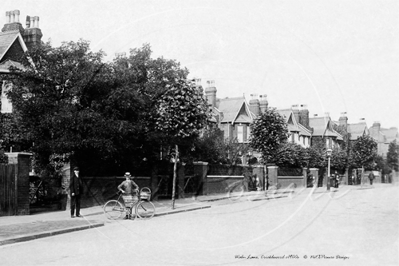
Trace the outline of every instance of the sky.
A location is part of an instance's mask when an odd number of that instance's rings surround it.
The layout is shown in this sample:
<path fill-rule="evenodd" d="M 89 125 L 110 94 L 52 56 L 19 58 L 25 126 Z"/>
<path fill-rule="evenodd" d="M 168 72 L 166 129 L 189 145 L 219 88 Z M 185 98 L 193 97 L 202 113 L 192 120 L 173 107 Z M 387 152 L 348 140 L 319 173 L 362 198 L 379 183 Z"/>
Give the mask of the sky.
<path fill-rule="evenodd" d="M 129 54 L 130 49 L 138 48 L 147 43 L 151 45 L 154 57 L 162 57 L 175 60 L 190 71 L 189 77 L 201 79 L 202 86 L 206 88 L 208 80 L 214 80 L 218 98 L 245 96 L 248 101 L 257 95 L 267 95 L 269 106 L 279 108 L 288 108 L 297 104 L 306 104 L 311 117 L 329 114 L 336 121 L 345 112 L 349 123 L 358 123 L 363 117 L 369 127 L 378 120 L 383 128 L 399 127 L 399 1 L 395 0 L 222 0 L 201 1 L 183 0 L 35 0 L 2 0 L 0 11 L 0 25 L 6 23 L 5 11 L 20 10 L 20 22 L 25 27 L 26 16 L 40 16 L 39 26 L 43 34 L 42 41 L 50 41 L 55 48 L 65 41 L 89 40 L 93 51 L 103 50 L 107 55 L 105 61 L 111 61 L 117 52 Z"/>

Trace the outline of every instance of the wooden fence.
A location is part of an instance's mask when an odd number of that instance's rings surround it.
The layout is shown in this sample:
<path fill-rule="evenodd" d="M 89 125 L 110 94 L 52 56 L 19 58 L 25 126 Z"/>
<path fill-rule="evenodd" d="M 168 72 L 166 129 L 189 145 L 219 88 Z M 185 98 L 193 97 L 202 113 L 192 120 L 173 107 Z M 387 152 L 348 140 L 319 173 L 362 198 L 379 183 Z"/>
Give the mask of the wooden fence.
<path fill-rule="evenodd" d="M 17 198 L 18 193 L 17 182 L 17 178 L 16 173 L 17 165 L 14 164 L 10 165 L 4 164 L 0 164 L 0 216 L 8 216 L 17 214 L 18 206 Z"/>

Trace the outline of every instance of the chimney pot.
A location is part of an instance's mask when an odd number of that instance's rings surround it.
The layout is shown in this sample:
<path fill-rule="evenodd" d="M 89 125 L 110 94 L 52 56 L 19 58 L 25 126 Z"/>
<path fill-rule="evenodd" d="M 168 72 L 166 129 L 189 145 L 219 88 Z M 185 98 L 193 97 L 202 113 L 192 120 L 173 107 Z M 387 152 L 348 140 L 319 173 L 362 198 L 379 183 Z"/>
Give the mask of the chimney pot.
<path fill-rule="evenodd" d="M 19 24 L 19 18 L 20 12 L 21 11 L 17 10 L 12 11 L 14 12 L 15 21 L 13 22 L 18 22 Z"/>
<path fill-rule="evenodd" d="M 8 11 L 6 13 L 6 23 L 11 23 L 11 13 L 12 12 Z"/>
<path fill-rule="evenodd" d="M 250 94 L 251 98 L 251 100 L 256 100 L 258 98 L 258 94 Z"/>
<path fill-rule="evenodd" d="M 26 19 L 26 28 L 30 28 L 30 16 L 27 16 Z"/>
<path fill-rule="evenodd" d="M 39 18 L 40 17 L 36 16 L 34 17 L 36 22 L 35 27 L 38 28 L 39 28 Z"/>

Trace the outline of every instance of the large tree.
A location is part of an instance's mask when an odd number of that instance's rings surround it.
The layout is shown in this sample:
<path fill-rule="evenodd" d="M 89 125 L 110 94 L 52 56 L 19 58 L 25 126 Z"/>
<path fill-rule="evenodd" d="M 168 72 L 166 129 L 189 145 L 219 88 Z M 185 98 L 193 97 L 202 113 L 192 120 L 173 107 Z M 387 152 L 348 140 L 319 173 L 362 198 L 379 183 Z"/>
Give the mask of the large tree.
<path fill-rule="evenodd" d="M 163 134 L 165 143 L 174 147 L 173 155 L 174 167 L 172 197 L 172 207 L 174 210 L 175 198 L 175 193 L 177 174 L 177 166 L 180 159 L 179 150 L 179 144 L 186 142 L 191 139 L 198 137 L 201 129 L 203 129 L 206 124 L 208 116 L 207 107 L 207 103 L 202 92 L 193 84 L 185 80 L 181 79 L 176 81 L 176 83 L 168 87 L 166 91 L 162 94 L 156 106 L 156 113 L 153 119 L 155 122 L 155 130 Z"/>
<path fill-rule="evenodd" d="M 163 133 L 155 130 L 157 109 L 162 99 L 171 87 L 179 86 L 179 80 L 184 80 L 189 72 L 173 60 L 167 60 L 162 58 L 152 59 L 150 46 L 146 45 L 138 49 L 132 49 L 129 55 L 116 58 L 112 63 L 103 63 L 103 52 L 92 52 L 87 41 L 67 42 L 55 48 L 49 43 L 30 51 L 23 60 L 24 69 L 13 69 L 12 74 L 4 78 L 14 86 L 9 94 L 13 104 L 17 120 L 17 126 L 21 133 L 21 138 L 31 144 L 30 150 L 37 154 L 37 165 L 48 165 L 50 158 L 68 155 L 91 174 L 108 174 L 122 171 L 133 164 L 138 169 L 143 159 L 155 159 Z"/>
<path fill-rule="evenodd" d="M 278 152 L 282 144 L 286 143 L 288 135 L 288 131 L 287 126 L 283 117 L 277 112 L 275 108 L 269 108 L 251 124 L 251 133 L 250 146 L 261 153 L 262 158 L 265 163 L 271 162 Z"/>
<path fill-rule="evenodd" d="M 351 147 L 349 158 L 349 162 L 352 167 L 362 167 L 366 169 L 373 169 L 375 163 L 375 159 L 377 155 L 377 143 L 374 139 L 369 136 L 362 136 L 357 138 Z"/>
<path fill-rule="evenodd" d="M 12 74 L 4 78 L 12 84 L 12 89 L 9 93 L 14 109 L 14 114 L 18 118 L 17 125 L 21 133 L 21 138 L 32 144 L 31 151 L 39 155 L 39 162 L 46 163 L 50 155 L 56 153 L 63 154 L 93 148 L 112 153 L 112 148 L 108 139 L 109 132 L 113 127 L 106 115 L 102 115 L 95 111 L 104 97 L 108 83 L 106 78 L 105 66 L 102 62 L 103 52 L 94 53 L 90 51 L 88 43 L 83 41 L 64 43 L 59 48 L 54 48 L 48 43 L 30 51 L 22 60 L 23 69 L 13 69 Z"/>

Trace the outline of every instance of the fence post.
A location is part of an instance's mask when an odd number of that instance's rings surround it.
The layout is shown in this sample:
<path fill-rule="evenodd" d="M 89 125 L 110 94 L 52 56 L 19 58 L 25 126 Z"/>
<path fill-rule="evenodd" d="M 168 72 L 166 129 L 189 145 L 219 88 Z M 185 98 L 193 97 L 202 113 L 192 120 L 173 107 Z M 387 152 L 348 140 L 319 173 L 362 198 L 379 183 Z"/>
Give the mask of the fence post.
<path fill-rule="evenodd" d="M 307 184 L 308 168 L 304 167 L 302 170 L 303 176 L 302 186 L 306 188 L 308 184 Z"/>
<path fill-rule="evenodd" d="M 269 182 L 271 186 L 277 186 L 278 180 L 278 166 L 269 166 L 267 167 L 268 171 L 268 174 Z"/>

